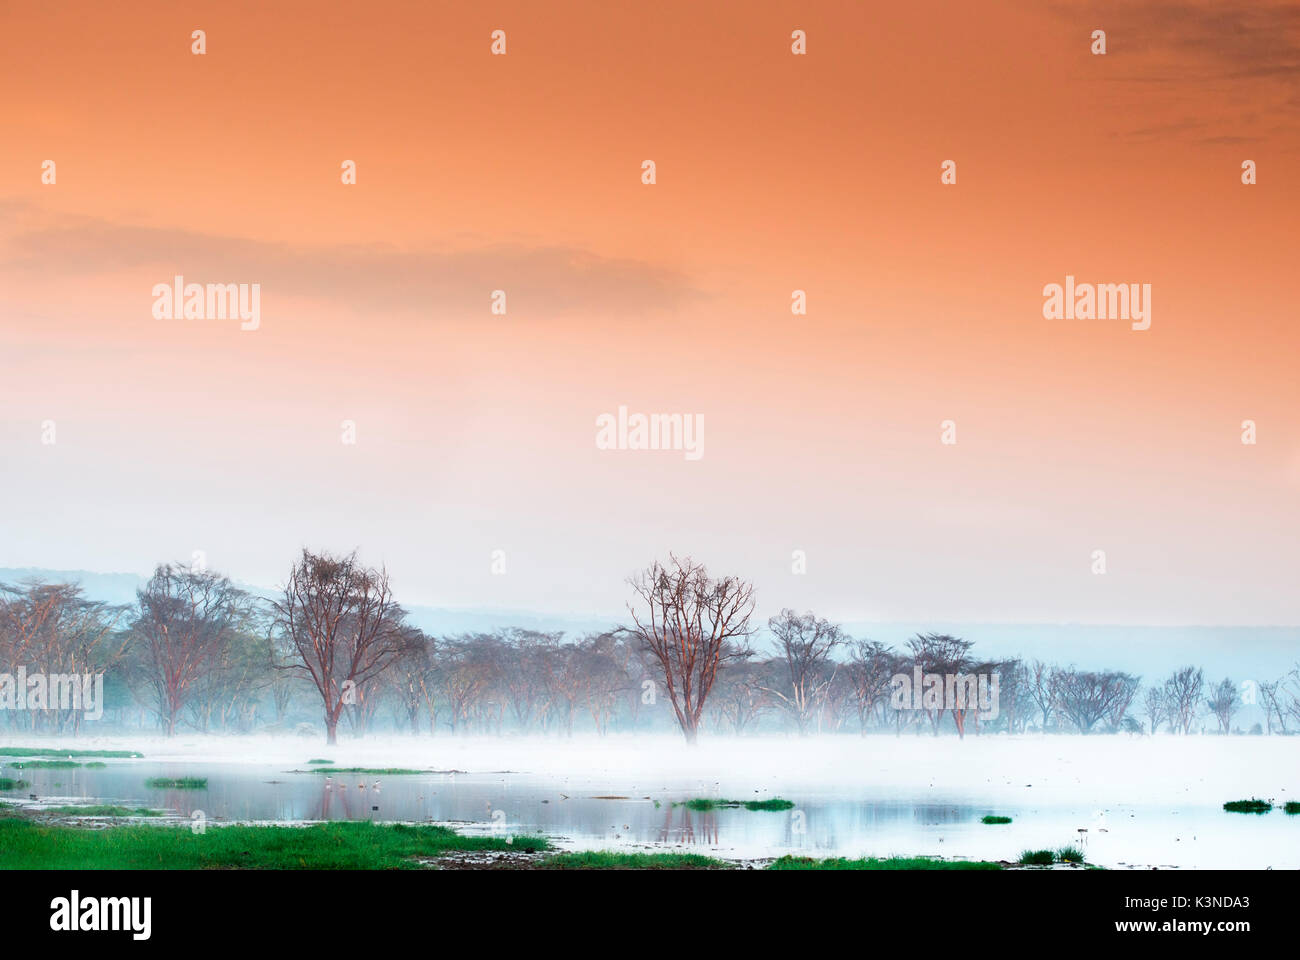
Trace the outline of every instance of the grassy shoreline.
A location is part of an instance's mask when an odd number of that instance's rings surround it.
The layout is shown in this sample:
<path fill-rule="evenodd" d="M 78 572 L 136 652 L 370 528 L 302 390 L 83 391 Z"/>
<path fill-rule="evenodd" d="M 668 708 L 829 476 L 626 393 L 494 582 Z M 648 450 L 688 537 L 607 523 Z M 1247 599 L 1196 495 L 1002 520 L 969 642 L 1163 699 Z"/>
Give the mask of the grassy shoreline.
<path fill-rule="evenodd" d="M 220 869 L 421 869 L 427 861 L 456 852 L 477 851 L 528 853 L 549 850 L 546 839 L 529 837 L 504 838 L 463 836 L 446 827 L 427 825 L 376 825 L 369 822 L 333 822 L 303 826 L 212 826 L 198 834 L 186 826 L 120 824 L 97 830 L 38 821 L 28 817 L 0 817 L 0 870 L 38 869 L 166 869 L 189 870 Z"/>
<path fill-rule="evenodd" d="M 788 855 L 773 861 L 736 862 L 693 853 L 658 851 L 558 851 L 543 837 L 465 836 L 446 826 L 340 821 L 302 825 L 212 825 L 198 834 L 186 824 L 148 824 L 134 818 L 159 816 L 158 812 L 106 805 L 78 807 L 34 808 L 0 807 L 0 870 L 176 869 L 337 870 L 460 868 L 485 869 L 599 870 L 971 870 L 1016 869 L 1016 864 L 994 861 L 947 860 L 935 857 L 841 858 L 820 859 Z M 123 821 L 95 830 L 74 822 L 77 817 L 119 818 Z"/>

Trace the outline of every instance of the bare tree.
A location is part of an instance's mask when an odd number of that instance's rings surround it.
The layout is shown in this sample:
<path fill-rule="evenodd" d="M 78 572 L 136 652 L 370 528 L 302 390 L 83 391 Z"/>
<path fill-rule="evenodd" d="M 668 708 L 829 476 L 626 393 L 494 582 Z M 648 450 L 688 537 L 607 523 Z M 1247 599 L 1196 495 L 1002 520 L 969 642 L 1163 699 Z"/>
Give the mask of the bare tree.
<path fill-rule="evenodd" d="M 178 564 L 160 564 L 147 584 L 137 592 L 138 615 L 131 629 L 141 654 L 145 681 L 169 737 L 174 735 L 179 715 L 200 692 L 200 687 L 226 665 L 226 656 L 239 631 L 251 615 L 251 598 L 216 572 L 194 569 Z"/>
<path fill-rule="evenodd" d="M 1030 678 L 1030 697 L 1040 713 L 1040 728 L 1044 733 L 1057 711 L 1057 706 L 1054 686 L 1052 680 L 1053 668 L 1038 659 L 1029 664 Z"/>
<path fill-rule="evenodd" d="M 580 668 L 577 675 L 579 694 L 591 717 L 598 733 L 605 734 L 612 714 L 628 682 L 628 675 L 620 659 L 619 644 L 615 633 L 607 632 L 586 637 L 576 645 L 575 656 Z"/>
<path fill-rule="evenodd" d="M 1230 732 L 1232 715 L 1241 707 L 1241 698 L 1237 688 L 1230 678 L 1226 678 L 1213 688 L 1210 696 L 1205 701 L 1207 707 L 1219 724 L 1219 733 L 1226 734 Z"/>
<path fill-rule="evenodd" d="M 847 668 L 860 726 L 860 731 L 864 736 L 869 722 L 881 704 L 887 703 L 891 679 L 896 671 L 896 658 L 892 648 L 878 641 L 863 640 L 854 642 Z"/>
<path fill-rule="evenodd" d="M 291 571 L 281 598 L 274 602 L 279 625 L 296 655 L 290 669 L 311 679 L 322 699 L 328 744 L 337 743 L 337 725 L 345 705 L 356 702 L 359 689 L 379 675 L 402 653 L 406 640 L 400 628 L 405 614 L 392 595 L 386 571 L 361 567 L 355 553 L 340 557 L 305 550 Z"/>
<path fill-rule="evenodd" d="M 770 708 L 770 704 L 763 690 L 763 665 L 752 661 L 746 655 L 725 660 L 719 672 L 719 678 L 709 699 L 710 709 L 714 714 L 716 727 L 728 729 L 734 734 L 741 734 L 757 722 L 764 712 Z"/>
<path fill-rule="evenodd" d="M 688 558 L 680 559 L 670 554 L 667 565 L 656 562 L 629 581 L 643 608 L 639 611 L 628 604 L 634 625 L 631 629 L 658 664 L 680 727 L 687 742 L 695 743 L 703 710 L 723 662 L 748 652 L 747 639 L 752 632 L 749 622 L 754 609 L 753 584 L 734 576 L 712 579 L 704 566 Z"/>
<path fill-rule="evenodd" d="M 778 658 L 784 660 L 783 682 L 781 686 L 763 687 L 795 722 L 801 735 L 806 735 L 808 725 L 824 700 L 826 692 L 835 675 L 835 665 L 831 658 L 834 649 L 847 641 L 840 627 L 824 619 L 817 618 L 810 612 L 800 615 L 789 609 L 783 609 L 779 615 L 769 619 L 768 627 L 775 638 Z"/>
<path fill-rule="evenodd" d="M 424 633 L 414 626 L 405 625 L 401 627 L 404 636 L 402 653 L 394 659 L 392 665 L 385 675 L 388 687 L 398 704 L 403 718 L 408 725 L 411 734 L 418 734 L 420 709 L 425 703 L 427 684 L 434 669 L 430 640 Z"/>
<path fill-rule="evenodd" d="M 1283 685 L 1283 680 L 1275 681 L 1261 681 L 1258 688 L 1262 705 L 1265 713 L 1267 727 L 1267 731 L 1271 736 L 1275 717 L 1278 724 L 1278 731 L 1283 734 L 1287 734 L 1287 727 L 1286 692 Z"/>
<path fill-rule="evenodd" d="M 1028 720 L 1026 714 L 1032 703 L 1032 681 L 1030 669 L 1021 659 L 1015 658 L 993 664 L 991 669 L 1000 675 L 999 711 L 1006 724 L 1007 732 L 1011 734 L 1022 733 Z"/>
<path fill-rule="evenodd" d="M 1162 723 L 1169 718 L 1169 705 L 1166 690 L 1159 686 L 1148 687 L 1143 703 L 1143 708 L 1149 724 L 1151 735 L 1155 734 Z"/>
<path fill-rule="evenodd" d="M 1071 668 L 1058 671 L 1057 692 L 1061 712 L 1082 733 L 1087 735 L 1103 716 L 1110 721 L 1113 729 L 1118 729 L 1138 687 L 1139 678 L 1117 671 L 1079 671 Z"/>
<path fill-rule="evenodd" d="M 79 676 L 88 679 L 92 673 L 105 671 L 121 662 L 125 653 L 126 639 L 117 635 L 117 627 L 127 608 L 86 599 L 80 586 L 73 583 L 48 583 L 32 579 L 20 585 L 0 584 L 0 664 L 23 665 L 47 675 Z M 86 703 L 63 705 L 52 695 L 44 708 L 24 710 L 22 718 L 31 730 L 47 723 L 59 731 L 71 728 L 74 733 L 79 730 Z M 18 718 L 12 711 L 0 711 L 8 716 L 11 724 Z M 75 684 L 79 693 L 84 691 L 83 684 Z"/>
<path fill-rule="evenodd" d="M 969 675 L 975 667 L 968 654 L 974 642 L 952 636 L 931 633 L 917 635 L 908 641 L 914 666 L 920 666 L 923 675 L 940 675 L 946 686 L 947 678 L 956 678 Z M 937 708 L 925 707 L 924 711 L 931 721 L 933 734 L 938 736 L 944 710 L 951 712 L 959 736 L 963 738 L 966 713 L 977 705 L 963 696 L 960 705 L 956 699 Z"/>
<path fill-rule="evenodd" d="M 1185 735 L 1189 733 L 1201 703 L 1204 686 L 1203 671 L 1199 668 L 1188 666 L 1174 672 L 1165 682 L 1165 689 L 1171 726 Z"/>
<path fill-rule="evenodd" d="M 439 692 L 447 709 L 448 723 L 453 733 L 464 732 L 476 718 L 482 719 L 485 705 L 500 684 L 499 677 L 501 666 L 496 650 L 498 639 L 489 632 L 446 638 L 436 644 L 436 673 Z"/>
<path fill-rule="evenodd" d="M 525 730 L 547 706 L 547 655 L 561 642 L 562 632 L 549 633 L 512 627 L 503 633 L 503 642 L 509 657 L 508 669 L 502 671 L 502 690 L 516 725 Z"/>

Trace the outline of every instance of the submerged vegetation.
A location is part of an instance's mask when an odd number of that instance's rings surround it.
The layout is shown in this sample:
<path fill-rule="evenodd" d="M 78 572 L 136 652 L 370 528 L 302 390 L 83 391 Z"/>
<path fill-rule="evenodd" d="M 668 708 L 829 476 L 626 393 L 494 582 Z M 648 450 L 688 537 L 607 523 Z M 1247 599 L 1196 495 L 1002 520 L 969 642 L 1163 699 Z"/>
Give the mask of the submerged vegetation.
<path fill-rule="evenodd" d="M 207 789 L 207 778 L 182 777 L 184 778 L 151 778 L 145 781 L 145 786 L 154 789 Z"/>
<path fill-rule="evenodd" d="M 842 858 L 820 859 L 787 855 L 772 862 L 767 869 L 772 870 L 987 870 L 1001 870 L 1002 864 L 992 861 L 945 860 L 933 857 L 902 857 L 850 859 Z"/>
<path fill-rule="evenodd" d="M 9 791 L 23 789 L 29 786 L 28 782 L 20 779 L 16 779 L 5 777 L 0 777 L 0 791 Z"/>
<path fill-rule="evenodd" d="M 0 805 L 0 869 L 408 869 L 467 866 L 500 869 L 611 870 L 727 870 L 758 866 L 693 853 L 621 850 L 556 852 L 545 837 L 465 836 L 448 827 L 422 824 L 378 824 L 368 821 L 336 821 L 307 825 L 214 825 L 197 835 L 184 825 L 149 825 L 118 822 L 92 830 L 88 824 L 50 822 L 49 816 L 118 819 L 165 816 L 165 811 L 109 803 L 39 808 Z M 935 856 L 845 857 L 820 858 L 788 855 L 766 864 L 766 870 L 830 871 L 849 870 L 905 871 L 1000 870 L 1009 865 L 998 861 L 947 859 Z M 1024 865 L 1084 864 L 1082 852 L 1072 846 L 1056 850 L 1026 851 L 1019 860 Z"/>
<path fill-rule="evenodd" d="M 164 815 L 160 811 L 149 808 L 134 808 L 118 805 L 104 804 L 90 805 L 69 805 L 39 808 L 32 812 L 43 814 L 52 814 L 65 816 L 110 817 L 126 818 L 131 817 L 156 817 Z"/>
<path fill-rule="evenodd" d="M 12 764 L 15 768 L 22 769 L 26 768 L 35 769 L 49 769 L 78 768 L 83 765 L 79 762 L 68 760 L 30 760 Z"/>
<path fill-rule="evenodd" d="M 684 806 L 691 810 L 703 812 L 727 808 L 737 808 L 741 807 L 753 811 L 779 811 L 792 809 L 795 804 L 791 801 L 779 798 L 772 798 L 764 800 L 752 800 L 746 801 L 705 798 L 696 798 L 680 803 L 674 803 L 674 806 Z"/>
<path fill-rule="evenodd" d="M 1272 802 L 1255 798 L 1246 800 L 1229 801 L 1223 804 L 1223 809 L 1228 812 L 1264 814 L 1272 810 Z"/>

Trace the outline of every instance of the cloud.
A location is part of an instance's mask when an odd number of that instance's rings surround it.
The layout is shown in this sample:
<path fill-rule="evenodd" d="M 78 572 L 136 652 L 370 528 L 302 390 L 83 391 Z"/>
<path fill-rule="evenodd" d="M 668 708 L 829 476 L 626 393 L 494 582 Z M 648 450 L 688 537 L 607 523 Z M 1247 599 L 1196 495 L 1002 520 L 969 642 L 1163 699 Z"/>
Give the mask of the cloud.
<path fill-rule="evenodd" d="M 1141 140 L 1157 135 L 1169 139 L 1185 138 L 1208 144 L 1240 144 L 1259 140 L 1257 125 L 1270 113 L 1295 111 L 1300 102 L 1300 4 L 1262 0 L 1158 0 L 1140 3 L 1129 0 L 1104 0 L 1100 2 L 1057 4 L 1056 11 L 1079 24 L 1085 35 L 1093 28 L 1106 29 L 1111 71 L 1106 80 L 1116 84 L 1137 84 L 1170 98 L 1179 113 L 1194 111 L 1202 122 L 1182 122 L 1132 131 L 1127 138 Z M 1223 132 L 1207 134 L 1207 125 Z"/>
<path fill-rule="evenodd" d="M 602 311 L 612 315 L 631 316 L 673 309 L 706 296 L 685 275 L 673 269 L 636 260 L 603 256 L 580 248 L 515 241 L 456 247 L 434 244 L 418 249 L 380 243 L 329 245 L 289 245 L 177 228 L 160 228 L 48 212 L 20 202 L 0 201 L 0 221 L 10 225 L 0 236 L 0 273 L 31 278 L 62 278 L 153 270 L 160 282 L 180 273 L 193 282 L 258 282 L 266 293 L 315 299 L 364 311 L 409 309 L 425 312 L 486 311 L 491 291 L 505 289 L 511 307 L 526 303 L 529 310 L 551 314 Z"/>

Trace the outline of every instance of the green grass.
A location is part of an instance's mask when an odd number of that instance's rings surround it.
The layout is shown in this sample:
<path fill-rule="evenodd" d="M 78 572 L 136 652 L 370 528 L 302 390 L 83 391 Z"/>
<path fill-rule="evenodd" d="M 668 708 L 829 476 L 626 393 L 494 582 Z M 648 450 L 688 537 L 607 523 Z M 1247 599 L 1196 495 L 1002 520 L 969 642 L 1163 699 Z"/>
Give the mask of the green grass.
<path fill-rule="evenodd" d="M 773 870 L 1000 870 L 1002 865 L 991 861 L 970 861 L 948 860 L 931 857 L 903 857 L 851 859 L 841 858 L 819 859 L 786 855 L 772 862 L 766 869 Z"/>
<path fill-rule="evenodd" d="M 1229 812 L 1264 814 L 1272 810 L 1272 804 L 1268 801 L 1253 798 L 1248 800 L 1229 801 L 1223 804 L 1223 809 Z"/>
<path fill-rule="evenodd" d="M 431 773 L 433 771 L 402 768 L 375 768 L 353 767 L 344 768 L 326 767 L 319 767 L 309 771 L 293 771 L 297 772 L 307 772 L 331 775 L 336 774 L 356 774 L 392 776 L 399 775 L 415 775 Z"/>
<path fill-rule="evenodd" d="M 794 808 L 794 802 L 778 798 L 745 801 L 704 798 L 696 798 L 682 803 L 675 803 L 674 806 L 683 805 L 694 811 L 710 811 L 718 809 L 743 807 L 748 810 L 755 811 L 780 811 Z"/>
<path fill-rule="evenodd" d="M 207 778 L 151 778 L 145 781 L 146 787 L 154 789 L 207 789 Z"/>
<path fill-rule="evenodd" d="M 981 819 L 981 823 L 988 825 L 1001 825 L 1012 823 L 1012 818 L 1004 816 L 992 815 L 986 815 Z"/>
<path fill-rule="evenodd" d="M 32 810 L 33 814 L 53 814 L 67 816 L 125 817 L 154 817 L 161 816 L 163 812 L 146 808 L 130 808 L 125 806 L 101 804 L 102 805 L 69 805 L 36 809 Z"/>
<path fill-rule="evenodd" d="M 548 857 L 538 864 L 541 869 L 596 869 L 676 870 L 693 869 L 731 869 L 733 865 L 721 860 L 694 854 L 662 853 L 630 853 L 601 851 L 589 852 L 563 853 Z"/>
<path fill-rule="evenodd" d="M 1287 801 L 1284 806 L 1285 813 L 1290 814 L 1300 814 L 1300 801 Z"/>
<path fill-rule="evenodd" d="M 0 756 L 5 757 L 84 757 L 115 758 L 143 758 L 143 754 L 138 752 L 119 750 L 90 750 L 50 748 L 0 747 Z"/>
<path fill-rule="evenodd" d="M 27 761 L 11 764 L 18 769 L 45 769 L 68 768 L 79 768 L 83 765 L 78 762 L 69 760 L 27 760 Z"/>
<path fill-rule="evenodd" d="M 30 785 L 28 782 L 23 780 L 4 777 L 0 777 L 0 791 L 9 791 L 23 789 Z"/>
<path fill-rule="evenodd" d="M 1056 855 L 1051 850 L 1040 850 L 1034 851 L 1026 850 L 1021 855 L 1018 862 L 1022 865 L 1050 865 L 1056 862 Z"/>
<path fill-rule="evenodd" d="M 272 826 L 212 826 L 197 836 L 188 827 L 123 825 L 97 830 L 65 825 L 47 825 L 20 818 L 0 818 L 0 869 L 392 869 L 419 868 L 413 857 L 436 857 L 456 850 L 535 851 L 548 850 L 546 839 L 515 836 L 512 843 L 498 837 L 464 837 L 445 827 L 420 825 L 379 826 L 368 822 L 335 822 L 304 827 Z"/>
<path fill-rule="evenodd" d="M 1055 851 L 1049 850 L 1026 850 L 1021 854 L 1018 862 L 1022 865 L 1047 866 L 1057 863 L 1069 863 L 1086 865 L 1084 854 L 1079 848 L 1072 846 L 1065 846 Z"/>

